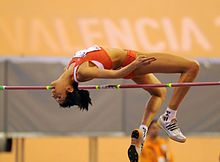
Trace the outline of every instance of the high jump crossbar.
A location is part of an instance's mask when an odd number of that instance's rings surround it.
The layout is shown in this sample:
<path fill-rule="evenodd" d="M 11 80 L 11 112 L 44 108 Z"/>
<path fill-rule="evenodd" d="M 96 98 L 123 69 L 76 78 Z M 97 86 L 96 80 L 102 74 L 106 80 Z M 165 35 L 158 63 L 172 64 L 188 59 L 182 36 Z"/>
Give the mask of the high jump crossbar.
<path fill-rule="evenodd" d="M 165 87 L 169 88 L 176 87 L 184 87 L 201 86 L 215 86 L 220 85 L 220 81 L 216 82 L 194 82 L 176 83 L 150 84 L 117 84 L 99 85 L 81 85 L 80 84 L 79 89 L 94 89 L 98 90 L 103 89 L 117 89 L 134 88 L 160 88 Z M 54 87 L 49 85 L 50 86 L 0 86 L 0 90 L 50 90 L 54 89 Z"/>

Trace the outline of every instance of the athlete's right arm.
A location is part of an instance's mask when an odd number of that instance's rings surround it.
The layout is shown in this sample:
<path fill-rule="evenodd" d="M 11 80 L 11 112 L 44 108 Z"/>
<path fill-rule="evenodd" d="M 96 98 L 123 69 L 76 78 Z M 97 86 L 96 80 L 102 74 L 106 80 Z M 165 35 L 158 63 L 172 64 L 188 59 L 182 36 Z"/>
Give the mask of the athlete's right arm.
<path fill-rule="evenodd" d="M 143 66 L 147 65 L 156 60 L 157 59 L 150 57 L 152 58 L 148 58 L 145 56 L 138 56 L 133 62 L 126 66 L 120 69 L 116 70 L 112 70 L 100 69 L 96 67 L 92 67 L 86 68 L 83 69 L 78 71 L 78 74 L 81 79 L 81 77 L 87 80 L 89 79 L 100 78 L 107 78 L 111 79 L 122 78 L 126 76 L 136 69 L 142 66 Z"/>

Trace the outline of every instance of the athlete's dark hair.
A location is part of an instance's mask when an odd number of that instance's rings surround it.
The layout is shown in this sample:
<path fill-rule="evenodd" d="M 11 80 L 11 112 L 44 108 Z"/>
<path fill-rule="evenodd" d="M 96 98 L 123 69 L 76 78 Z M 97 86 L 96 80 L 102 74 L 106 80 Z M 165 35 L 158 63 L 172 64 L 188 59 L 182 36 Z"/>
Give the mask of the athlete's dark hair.
<path fill-rule="evenodd" d="M 89 104 L 91 104 L 92 105 L 90 96 L 89 95 L 89 91 L 85 90 L 79 90 L 78 88 L 78 84 L 77 82 L 73 82 L 72 87 L 73 85 L 74 91 L 72 92 L 67 92 L 67 95 L 63 103 L 59 104 L 61 107 L 66 108 L 70 108 L 72 106 L 77 105 L 79 109 L 83 111 L 84 110 L 88 111 Z"/>

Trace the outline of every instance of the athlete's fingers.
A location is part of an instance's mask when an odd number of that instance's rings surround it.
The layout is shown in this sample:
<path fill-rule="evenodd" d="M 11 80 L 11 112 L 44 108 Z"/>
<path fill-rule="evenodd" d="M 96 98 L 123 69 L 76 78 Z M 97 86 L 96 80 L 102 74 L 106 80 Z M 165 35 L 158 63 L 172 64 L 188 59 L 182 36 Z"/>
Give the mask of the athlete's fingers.
<path fill-rule="evenodd" d="M 147 58 L 142 60 L 142 63 L 145 64 L 149 64 L 157 60 L 153 57 L 149 58 Z"/>
<path fill-rule="evenodd" d="M 150 63 L 157 60 L 156 59 L 155 57 L 151 57 L 145 60 L 147 61 L 144 62 L 149 62 Z"/>
<path fill-rule="evenodd" d="M 136 61 L 138 66 L 147 65 L 153 62 L 154 61 L 156 61 L 156 58 L 154 57 L 148 57 L 145 55 L 141 55 L 137 57 L 135 61 Z"/>
<path fill-rule="evenodd" d="M 141 64 L 141 65 L 145 66 L 150 64 L 155 61 L 157 60 L 154 58 L 147 58 L 149 59 L 145 59 Z"/>

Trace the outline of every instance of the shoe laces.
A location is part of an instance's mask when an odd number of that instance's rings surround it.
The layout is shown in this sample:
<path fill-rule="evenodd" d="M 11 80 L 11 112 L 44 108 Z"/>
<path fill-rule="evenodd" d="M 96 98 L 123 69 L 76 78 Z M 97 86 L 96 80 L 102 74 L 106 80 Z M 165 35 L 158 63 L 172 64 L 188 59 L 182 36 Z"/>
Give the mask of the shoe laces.
<path fill-rule="evenodd" d="M 178 130 L 179 128 L 178 123 L 177 125 L 177 121 L 178 120 L 174 119 L 172 121 L 171 119 L 171 123 L 170 121 L 166 126 L 166 128 L 170 131 Z"/>

